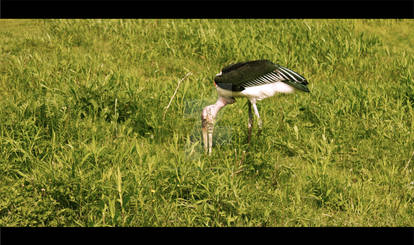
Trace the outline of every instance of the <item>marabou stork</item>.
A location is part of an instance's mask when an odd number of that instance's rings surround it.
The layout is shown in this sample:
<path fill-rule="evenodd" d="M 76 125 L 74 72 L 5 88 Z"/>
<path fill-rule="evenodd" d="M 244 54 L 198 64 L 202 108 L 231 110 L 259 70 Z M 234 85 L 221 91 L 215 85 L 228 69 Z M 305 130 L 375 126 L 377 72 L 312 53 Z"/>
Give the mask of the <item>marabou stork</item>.
<path fill-rule="evenodd" d="M 213 137 L 214 122 L 219 110 L 228 104 L 234 103 L 236 97 L 246 97 L 250 102 L 248 106 L 249 121 L 248 122 L 248 142 L 250 143 L 253 121 L 252 107 L 257 118 L 260 134 L 262 127 L 262 122 L 255 102 L 275 95 L 277 93 L 292 93 L 297 90 L 306 92 L 310 92 L 307 86 L 308 82 L 304 77 L 289 69 L 267 60 L 256 60 L 254 61 L 236 63 L 223 68 L 221 72 L 216 75 L 214 81 L 218 95 L 218 99 L 215 104 L 207 106 L 203 109 L 201 117 L 202 121 L 202 129 L 204 148 L 207 153 L 211 154 Z"/>

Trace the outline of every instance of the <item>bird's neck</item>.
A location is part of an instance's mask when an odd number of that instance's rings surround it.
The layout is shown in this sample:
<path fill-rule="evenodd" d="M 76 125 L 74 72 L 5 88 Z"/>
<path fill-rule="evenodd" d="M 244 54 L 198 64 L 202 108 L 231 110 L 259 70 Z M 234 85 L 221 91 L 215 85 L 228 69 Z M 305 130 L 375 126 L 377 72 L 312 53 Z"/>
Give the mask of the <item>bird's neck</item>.
<path fill-rule="evenodd" d="M 213 122 L 216 117 L 218 112 L 225 106 L 230 103 L 232 103 L 232 101 L 230 101 L 222 97 L 219 97 L 215 104 L 210 105 L 204 108 L 203 113 L 203 117 L 207 119 L 208 121 Z"/>
<path fill-rule="evenodd" d="M 215 118 L 218 112 L 225 106 L 230 103 L 231 103 L 231 102 L 222 97 L 219 97 L 215 104 L 212 105 L 211 110 L 211 111 L 213 118 Z"/>

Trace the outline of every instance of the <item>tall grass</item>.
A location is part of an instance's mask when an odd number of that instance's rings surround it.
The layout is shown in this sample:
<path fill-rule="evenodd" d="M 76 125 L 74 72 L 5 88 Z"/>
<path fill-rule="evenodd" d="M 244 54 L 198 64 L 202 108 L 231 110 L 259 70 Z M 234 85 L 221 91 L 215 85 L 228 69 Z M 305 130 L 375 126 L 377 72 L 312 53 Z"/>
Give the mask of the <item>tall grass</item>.
<path fill-rule="evenodd" d="M 0 226 L 412 226 L 414 219 L 414 143 L 413 20 L 180 20 L 1 20 L 0 29 L 0 199 Z M 243 99 L 219 112 L 212 157 L 205 156 L 201 145 L 200 114 L 202 108 L 217 99 L 211 78 L 224 66 L 234 62 L 254 59 L 268 59 L 297 71 L 310 81 L 311 94 L 279 95 L 258 104 L 264 124 L 263 133 L 247 145 L 247 107 Z M 189 73 L 193 74 L 182 80 L 170 105 L 166 110 L 179 81 Z"/>

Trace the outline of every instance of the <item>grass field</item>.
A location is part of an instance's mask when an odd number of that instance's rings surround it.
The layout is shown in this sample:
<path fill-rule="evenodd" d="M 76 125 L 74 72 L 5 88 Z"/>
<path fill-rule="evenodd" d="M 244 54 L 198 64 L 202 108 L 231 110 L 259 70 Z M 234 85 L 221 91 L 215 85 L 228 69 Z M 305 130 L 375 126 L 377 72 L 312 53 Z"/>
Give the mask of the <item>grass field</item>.
<path fill-rule="evenodd" d="M 414 226 L 414 216 L 414 20 L 180 20 L 0 20 L 0 226 Z M 247 147 L 247 101 L 242 99 L 220 111 L 215 130 L 215 143 L 211 157 L 203 155 L 200 114 L 203 107 L 216 101 L 217 95 L 211 79 L 222 67 L 231 63 L 255 59 L 268 59 L 297 71 L 308 79 L 311 92 L 277 96 L 258 102 L 264 125 L 262 134 L 257 137 L 257 123 L 253 132 L 253 142 Z"/>

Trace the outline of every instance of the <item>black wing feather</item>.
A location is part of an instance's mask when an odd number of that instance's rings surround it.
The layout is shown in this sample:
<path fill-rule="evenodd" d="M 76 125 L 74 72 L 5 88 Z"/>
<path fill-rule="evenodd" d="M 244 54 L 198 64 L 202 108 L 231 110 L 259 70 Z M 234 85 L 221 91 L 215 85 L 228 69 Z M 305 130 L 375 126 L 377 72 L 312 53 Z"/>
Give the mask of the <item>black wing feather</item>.
<path fill-rule="evenodd" d="M 242 62 L 230 65 L 222 69 L 222 74 L 215 77 L 214 81 L 219 87 L 230 90 L 235 91 L 240 91 L 244 90 L 243 83 L 247 82 L 252 81 L 262 75 L 274 70 L 277 66 L 271 62 L 266 60 L 258 60 L 256 61 Z"/>
<path fill-rule="evenodd" d="M 228 67 L 223 68 L 221 75 L 216 76 L 215 83 L 221 88 L 234 91 L 241 91 L 248 87 L 263 85 L 278 82 L 283 82 L 300 90 L 307 92 L 310 92 L 306 85 L 308 84 L 307 80 L 302 76 L 291 70 L 266 60 L 257 60 L 259 61 L 242 62 L 227 66 Z"/>

